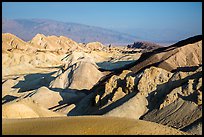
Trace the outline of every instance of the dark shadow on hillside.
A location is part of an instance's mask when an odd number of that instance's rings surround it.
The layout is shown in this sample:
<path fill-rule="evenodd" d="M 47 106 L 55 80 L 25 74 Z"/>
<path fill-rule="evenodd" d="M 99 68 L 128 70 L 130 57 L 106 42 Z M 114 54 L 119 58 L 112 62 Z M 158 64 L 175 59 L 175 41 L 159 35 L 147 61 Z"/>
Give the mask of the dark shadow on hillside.
<path fill-rule="evenodd" d="M 98 110 L 90 114 L 95 115 L 102 115 L 114 109 L 115 108 L 116 108 L 120 106 L 132 98 L 138 93 L 134 92 L 131 92 L 133 93 L 130 93 L 124 96 L 123 98 L 119 99 L 116 101 L 112 103 L 106 107 L 102 109 L 98 109 Z"/>
<path fill-rule="evenodd" d="M 55 72 L 47 73 L 39 73 L 29 74 L 25 76 L 24 77 L 25 80 L 20 81 L 15 85 L 11 88 L 20 88 L 18 92 L 18 93 L 32 90 L 37 89 L 43 86 L 44 86 L 48 87 L 49 83 L 53 80 L 54 80 L 54 77 L 50 76 L 56 72 L 55 70 Z"/>
<path fill-rule="evenodd" d="M 126 65 L 131 63 L 135 61 L 136 60 L 132 60 L 128 61 L 119 61 L 115 62 L 107 61 L 96 63 L 99 68 L 99 71 L 103 71 L 101 72 L 106 71 L 111 71 L 117 69 L 118 69 L 125 66 Z"/>
<path fill-rule="evenodd" d="M 96 104 L 95 99 L 96 95 L 100 95 L 101 96 L 104 94 L 105 90 L 105 84 L 101 85 L 97 88 L 97 90 L 93 90 L 90 94 L 81 101 L 78 103 L 77 103 L 75 108 L 70 111 L 67 115 L 69 116 L 84 115 L 102 115 L 110 111 L 126 102 L 130 99 L 135 96 L 137 92 L 132 92 L 117 100 L 113 102 L 107 106 L 106 105 L 108 104 L 108 100 L 111 100 L 113 97 L 114 93 L 117 89 L 118 88 L 113 89 L 113 91 L 109 94 L 107 95 L 97 103 Z M 118 80 L 118 85 L 123 87 L 124 85 L 123 81 Z M 107 107 L 104 107 L 105 106 Z M 105 108 L 102 108 L 103 107 Z"/>
<path fill-rule="evenodd" d="M 76 92 L 87 93 L 84 97 L 74 102 L 68 102 L 66 101 L 66 97 L 61 94 L 62 92 L 60 93 L 63 99 L 63 100 L 59 102 L 59 105 L 49 109 L 53 109 L 58 110 L 73 104 L 76 106 L 67 114 L 67 116 L 71 116 L 90 115 L 102 115 L 110 111 L 126 102 L 130 99 L 135 96 L 137 92 L 133 92 L 116 101 L 109 105 L 101 109 L 99 106 L 96 106 L 95 101 L 95 96 L 100 92 L 105 90 L 105 82 L 109 79 L 106 77 L 100 81 L 90 90 L 75 90 Z M 167 94 L 171 92 L 174 89 L 188 82 L 188 79 L 193 79 L 202 77 L 202 72 L 198 72 L 194 74 L 186 77 L 186 78 L 174 81 L 171 81 L 158 85 L 156 90 L 150 93 L 148 98 L 147 99 L 149 103 L 148 102 L 149 105 L 147 106 L 149 110 L 147 113 L 155 109 L 158 109 L 160 105 L 164 100 Z M 194 94 L 193 94 L 186 97 L 181 96 L 184 100 L 193 101 Z M 69 92 L 70 90 L 71 89 L 66 90 L 58 89 L 51 89 L 54 90 L 58 91 L 60 90 L 64 92 Z M 109 74 L 113 76 L 113 73 Z"/>
<path fill-rule="evenodd" d="M 62 97 L 62 100 L 57 103 L 59 104 L 48 109 L 54 111 L 56 111 L 66 107 L 72 104 L 76 104 L 76 107 L 71 110 L 67 115 L 67 116 L 88 115 L 94 115 L 92 114 L 99 115 L 104 114 L 117 107 L 121 105 L 128 100 L 137 94 L 133 92 L 133 93 L 129 94 L 104 108 L 99 110 L 99 108 L 94 106 L 95 101 L 94 98 L 98 91 L 103 90 L 105 84 L 104 84 L 111 76 L 116 74 L 116 72 L 113 72 L 99 81 L 91 90 L 82 90 L 70 89 L 52 88 L 48 88 L 54 92 L 59 92 L 61 97 Z M 52 73 L 40 74 L 42 73 L 30 74 L 26 75 L 24 81 L 21 81 L 13 87 L 11 88 L 20 88 L 19 92 L 23 92 L 40 88 L 40 87 L 44 86 L 48 87 L 50 82 L 55 79 L 51 75 L 55 73 L 56 72 L 50 72 Z M 162 94 L 157 94 L 157 91 L 154 91 L 150 94 L 154 95 L 158 104 L 162 102 L 164 98 L 165 95 L 173 89 L 177 87 L 181 84 L 187 82 L 188 78 L 202 77 L 202 74 L 199 72 L 195 74 L 190 76 L 189 76 L 184 79 L 176 81 L 172 81 L 171 83 L 166 85 L 166 83 L 159 85 L 158 85 L 157 89 L 161 89 L 165 84 L 165 88 L 169 90 L 167 90 Z M 79 93 L 85 94 L 85 96 L 76 96 L 76 98 L 68 100 L 71 96 L 71 94 L 66 94 L 70 92 Z M 154 108 L 158 108 L 159 106 L 160 105 L 156 105 L 154 106 L 148 106 L 151 111 Z M 175 86 L 170 86 L 173 85 Z"/>
<path fill-rule="evenodd" d="M 65 108 L 70 105 L 73 104 L 75 104 L 77 107 L 77 103 L 85 97 L 90 94 L 88 90 L 84 90 L 70 89 L 53 88 L 52 88 L 49 89 L 52 90 L 54 92 L 59 92 L 59 93 L 62 98 L 63 99 L 59 101 L 58 104 L 58 105 L 48 108 L 48 109 L 53 111 L 57 111 L 61 109 Z"/>
<path fill-rule="evenodd" d="M 3 97 L 2 100 L 2 105 L 13 100 L 17 99 L 18 97 L 10 95 L 7 95 Z"/>
<path fill-rule="evenodd" d="M 86 94 L 86 95 L 90 94 L 89 90 L 85 89 L 80 90 L 76 89 L 72 89 L 68 88 L 67 89 L 57 88 L 48 88 L 51 90 L 57 92 L 65 92 L 63 93 L 69 92 L 76 93 L 74 92 L 81 93 Z"/>
<path fill-rule="evenodd" d="M 185 72 L 191 72 L 196 70 L 203 65 L 201 64 L 198 66 L 192 66 L 178 67 L 178 68 L 171 71 L 173 73 L 180 71 Z"/>
<path fill-rule="evenodd" d="M 55 69 L 55 68 L 59 69 L 63 67 L 64 66 L 60 65 L 58 66 L 46 67 L 37 67 L 35 68 L 48 69 Z"/>
<path fill-rule="evenodd" d="M 202 124 L 202 117 L 198 119 L 189 125 L 181 129 L 180 130 L 185 132 L 191 129 L 200 124 L 201 126 Z"/>
<path fill-rule="evenodd" d="M 161 84 L 157 86 L 156 90 L 150 93 L 147 98 L 148 102 L 149 102 L 147 107 L 149 110 L 147 113 L 155 109 L 159 109 L 159 108 L 161 104 L 164 100 L 167 94 L 171 92 L 174 89 L 188 82 L 189 79 L 193 79 L 202 77 L 202 72 L 198 72 L 194 74 L 186 77 L 186 78 L 174 81 L 169 81 L 165 83 Z M 93 113 L 91 114 L 96 114 L 101 115 L 106 113 L 121 105 L 126 102 L 130 99 L 136 95 L 136 92 L 133 92 L 129 94 L 104 108 Z M 185 100 L 195 102 L 196 98 L 196 93 L 194 93 L 187 96 L 178 96 Z"/>
<path fill-rule="evenodd" d="M 132 54 L 144 52 L 142 50 L 140 51 L 135 51 L 134 49 L 131 51 L 122 51 L 123 54 Z"/>
<path fill-rule="evenodd" d="M 184 46 L 188 44 L 194 43 L 199 41 L 202 40 L 202 35 L 196 35 L 198 36 L 191 37 L 184 40 L 182 40 L 170 46 L 166 47 L 162 47 L 154 50 L 150 52 L 143 53 L 138 60 L 135 61 L 120 68 L 110 70 L 112 71 L 112 72 L 104 77 L 104 78 L 91 89 L 91 91 L 95 91 L 99 86 L 105 84 L 103 83 L 111 77 L 111 76 L 120 74 L 124 70 L 131 70 L 135 73 L 139 73 L 144 70 L 144 69 L 149 67 L 153 65 L 156 66 L 157 66 L 164 60 L 160 61 L 156 62 L 157 63 L 149 64 L 148 66 L 140 68 L 140 69 L 135 70 L 134 67 L 135 66 L 136 66 L 140 63 L 146 60 L 152 56 L 158 53 L 170 51 L 168 50 L 172 50 L 176 48 Z M 105 71 L 104 69 L 100 69 L 100 71 Z"/>
<path fill-rule="evenodd" d="M 48 108 L 49 110 L 56 111 L 66 107 L 72 104 L 76 104 L 84 97 L 90 94 L 91 93 L 90 90 L 82 89 L 84 90 L 71 89 L 53 88 L 49 88 L 49 86 L 50 82 L 56 78 L 52 76 L 56 71 L 49 73 L 42 73 L 28 74 L 24 76 L 24 80 L 20 81 L 15 85 L 11 88 L 19 88 L 18 93 L 21 93 L 33 90 L 37 90 L 37 89 L 42 87 L 43 86 L 47 87 L 50 91 L 55 92 L 59 92 L 59 93 L 62 98 L 58 103 L 58 105 Z M 8 102 L 16 99 L 16 98 L 11 96 L 7 96 L 3 98 L 3 103 L 7 103 Z M 37 92 L 35 91 L 31 92 L 24 96 L 24 98 L 31 97 Z"/>

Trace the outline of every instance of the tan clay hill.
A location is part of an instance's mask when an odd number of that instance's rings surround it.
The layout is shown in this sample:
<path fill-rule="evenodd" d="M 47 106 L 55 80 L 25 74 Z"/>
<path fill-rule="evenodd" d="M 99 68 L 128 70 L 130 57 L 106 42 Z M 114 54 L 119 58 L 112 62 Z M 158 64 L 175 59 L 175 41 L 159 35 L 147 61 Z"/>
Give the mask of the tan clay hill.
<path fill-rule="evenodd" d="M 179 42 L 171 46 L 157 49 L 152 52 L 148 53 L 144 53 L 138 62 L 139 63 L 136 63 L 134 67 L 130 68 L 135 72 L 137 72 L 142 69 L 149 66 L 156 66 L 165 69 L 169 71 L 172 71 L 178 68 L 179 67 L 184 67 L 189 66 L 187 67 L 197 66 L 201 64 L 202 64 L 202 37 L 203 36 L 199 35 Z"/>
<path fill-rule="evenodd" d="M 3 35 L 2 33 L 2 51 L 3 53 L 9 51 L 14 50 L 12 49 L 26 50 L 28 47 L 24 41 L 12 34 L 8 33 L 4 33 Z"/>
<path fill-rule="evenodd" d="M 202 40 L 201 36 L 196 36 L 179 42 L 173 45 L 156 49 L 142 54 L 139 49 L 128 49 L 124 47 L 107 47 L 98 42 L 94 42 L 83 44 L 62 36 L 46 36 L 38 33 L 31 41 L 26 42 L 11 34 L 2 34 L 2 67 L 2 102 L 3 134 L 188 134 L 202 134 L 202 102 Z M 54 127 L 55 130 L 50 131 L 49 126 Z M 104 115 L 101 117 L 95 117 L 95 115 Z M 87 124 L 94 128 L 87 128 Z M 76 125 L 70 127 L 70 123 Z M 17 122 L 14 124 L 10 123 Z"/>
<path fill-rule="evenodd" d="M 123 54 L 121 49 L 115 48 L 114 47 L 110 49 L 104 46 L 99 42 L 95 43 L 89 43 L 85 45 L 79 44 L 72 40 L 63 36 L 55 37 L 57 36 L 45 36 L 42 34 L 37 34 L 30 42 L 26 42 L 17 37 L 12 34 L 6 33 L 2 33 L 2 55 L 3 61 L 2 59 L 3 76 L 6 75 L 23 74 L 23 72 L 33 72 L 37 73 L 45 70 L 45 69 L 42 70 L 38 68 L 43 68 L 48 67 L 56 70 L 55 68 L 63 65 L 66 63 L 62 59 L 71 54 L 72 56 L 72 52 L 75 51 L 74 55 L 77 52 L 87 53 L 93 57 L 94 61 L 98 64 L 100 68 L 104 68 L 104 65 L 108 64 L 110 69 L 113 67 L 116 68 L 121 67 L 131 62 L 120 64 L 120 58 L 126 57 L 122 60 L 134 60 L 140 57 L 141 53 L 136 53 L 136 58 L 127 54 Z M 115 60 L 112 66 L 111 60 L 119 56 L 118 63 Z M 103 46 L 102 51 L 98 51 Z M 96 46 L 93 45 L 96 44 Z"/>
<path fill-rule="evenodd" d="M 68 89 L 66 88 L 73 89 L 81 90 L 85 89 L 89 90 L 90 89 L 100 80 L 103 75 L 94 65 L 88 62 L 85 62 L 81 61 L 71 66 L 57 77 L 56 79 L 51 82 L 49 87 L 51 88 L 55 88 Z M 91 79 L 90 77 L 91 75 Z"/>
<path fill-rule="evenodd" d="M 3 104 L 2 111 L 2 118 L 16 119 L 23 118 L 29 118 L 46 117 L 52 117 L 63 116 L 62 114 L 56 113 L 49 110 L 36 103 L 36 102 L 28 98 L 24 99 L 23 99 L 17 102 L 10 102 L 4 105 Z"/>
<path fill-rule="evenodd" d="M 76 43 L 76 42 L 66 37 L 62 36 L 56 37 L 58 36 L 47 36 L 46 38 L 46 36 L 42 34 L 38 34 L 30 41 L 29 42 L 30 44 L 35 47 L 39 49 L 44 49 L 54 51 L 62 52 L 66 52 L 76 50 L 81 47 Z"/>
<path fill-rule="evenodd" d="M 99 42 L 91 42 L 87 44 L 86 43 L 85 47 L 90 50 L 99 50 L 99 51 L 103 49 L 104 46 Z"/>

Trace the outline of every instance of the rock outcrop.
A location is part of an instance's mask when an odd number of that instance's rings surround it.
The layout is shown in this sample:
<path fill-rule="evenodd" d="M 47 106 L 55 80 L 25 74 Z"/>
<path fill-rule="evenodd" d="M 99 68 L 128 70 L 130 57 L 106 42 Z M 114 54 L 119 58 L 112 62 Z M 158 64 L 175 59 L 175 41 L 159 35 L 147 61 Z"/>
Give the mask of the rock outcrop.
<path fill-rule="evenodd" d="M 150 42 L 142 41 L 137 41 L 139 42 L 135 42 L 132 44 L 127 46 L 127 48 L 132 48 L 141 49 L 145 50 L 142 52 L 147 51 L 145 52 L 150 51 L 151 51 L 158 48 L 159 48 L 163 47 L 158 44 Z"/>

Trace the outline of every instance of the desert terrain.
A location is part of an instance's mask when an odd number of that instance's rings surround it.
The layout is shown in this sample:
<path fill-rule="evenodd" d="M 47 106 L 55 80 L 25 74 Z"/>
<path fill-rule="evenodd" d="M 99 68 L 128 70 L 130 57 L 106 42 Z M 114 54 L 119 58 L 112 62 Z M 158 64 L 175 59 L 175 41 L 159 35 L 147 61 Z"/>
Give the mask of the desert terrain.
<path fill-rule="evenodd" d="M 109 135 L 155 135 L 153 134 L 162 135 L 164 134 L 169 135 L 173 134 L 182 135 L 186 135 L 186 133 L 179 131 L 175 129 L 158 124 L 151 122 L 144 121 L 125 118 L 110 117 L 100 116 L 79 116 L 75 117 L 57 117 L 53 118 L 23 119 L 15 119 L 3 121 L 3 134 L 30 134 L 37 135 L 41 134 L 52 135 L 64 135 L 68 134 L 73 135 Z M 108 123 L 106 122 L 109 121 Z"/>
<path fill-rule="evenodd" d="M 183 134 L 202 135 L 202 35 L 195 36 L 179 41 L 175 44 L 164 47 L 152 43 L 144 42 L 135 42 L 134 44 L 125 46 L 106 46 L 99 42 L 95 41 L 87 43 L 79 43 L 65 36 L 46 36 L 42 34 L 37 34 L 29 41 L 25 41 L 10 33 L 2 33 L 2 130 L 2 134 L 67 134 L 74 135 L 112 134 L 117 135 L 121 134 L 152 135 L 178 135 Z"/>

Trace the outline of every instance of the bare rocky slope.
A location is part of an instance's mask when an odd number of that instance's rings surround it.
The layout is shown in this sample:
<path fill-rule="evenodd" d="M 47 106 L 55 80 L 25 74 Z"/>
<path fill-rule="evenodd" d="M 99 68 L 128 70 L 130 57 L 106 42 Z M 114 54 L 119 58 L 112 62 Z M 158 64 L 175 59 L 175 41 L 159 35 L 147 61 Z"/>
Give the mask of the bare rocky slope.
<path fill-rule="evenodd" d="M 176 44 L 170 47 L 154 51 L 149 53 L 149 58 L 153 61 L 159 61 L 152 58 L 158 54 L 163 53 L 164 58 L 169 61 L 169 65 L 159 65 L 155 67 L 154 64 L 148 64 L 140 69 L 136 69 L 141 63 L 137 61 L 135 67 L 130 67 L 133 64 L 125 66 L 126 69 L 129 67 L 131 70 L 123 70 L 119 69 L 109 75 L 100 83 L 91 89 L 94 92 L 79 102 L 76 108 L 67 115 L 78 115 L 103 114 L 111 116 L 128 117 L 153 121 L 179 129 L 186 127 L 190 125 L 202 117 L 202 67 L 202 56 L 201 52 L 202 48 L 202 41 L 197 37 L 195 37 Z M 178 64 L 165 57 L 176 51 L 176 53 L 168 57 L 179 57 Z M 193 57 L 196 61 L 190 61 L 189 56 Z M 186 115 L 182 115 L 185 111 Z M 143 55 L 139 60 L 144 57 Z M 190 49 L 193 52 L 189 52 Z"/>

